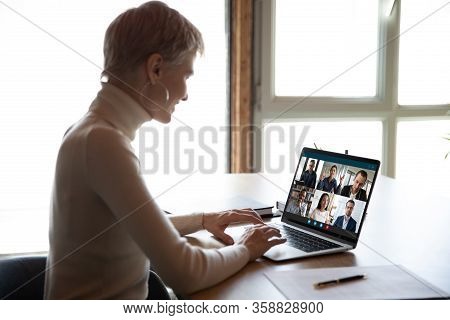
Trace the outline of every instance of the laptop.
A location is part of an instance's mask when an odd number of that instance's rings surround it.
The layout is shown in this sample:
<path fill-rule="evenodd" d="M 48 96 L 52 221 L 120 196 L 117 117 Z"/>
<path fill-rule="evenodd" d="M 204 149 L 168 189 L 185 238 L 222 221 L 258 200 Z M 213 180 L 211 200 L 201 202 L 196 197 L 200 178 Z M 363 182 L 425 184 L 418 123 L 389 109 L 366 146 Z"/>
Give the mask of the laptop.
<path fill-rule="evenodd" d="M 283 237 L 287 239 L 286 243 L 273 247 L 264 254 L 266 258 L 277 261 L 342 252 L 350 250 L 356 247 L 367 212 L 368 207 L 381 163 L 377 160 L 308 148 L 303 148 L 280 221 L 271 225 L 281 230 Z"/>

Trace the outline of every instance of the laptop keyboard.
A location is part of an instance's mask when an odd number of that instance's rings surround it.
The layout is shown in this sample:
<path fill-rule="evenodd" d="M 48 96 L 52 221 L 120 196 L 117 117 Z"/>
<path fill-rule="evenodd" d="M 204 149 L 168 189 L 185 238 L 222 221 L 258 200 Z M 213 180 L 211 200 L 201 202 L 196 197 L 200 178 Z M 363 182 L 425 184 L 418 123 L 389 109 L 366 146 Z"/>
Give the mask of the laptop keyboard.
<path fill-rule="evenodd" d="M 286 243 L 290 246 L 301 250 L 309 253 L 310 252 L 320 251 L 335 248 L 342 247 L 339 245 L 334 243 L 317 237 L 298 230 L 293 228 L 290 228 L 284 225 L 278 224 L 268 224 L 271 226 L 276 228 L 280 230 L 282 237 L 288 239 Z"/>

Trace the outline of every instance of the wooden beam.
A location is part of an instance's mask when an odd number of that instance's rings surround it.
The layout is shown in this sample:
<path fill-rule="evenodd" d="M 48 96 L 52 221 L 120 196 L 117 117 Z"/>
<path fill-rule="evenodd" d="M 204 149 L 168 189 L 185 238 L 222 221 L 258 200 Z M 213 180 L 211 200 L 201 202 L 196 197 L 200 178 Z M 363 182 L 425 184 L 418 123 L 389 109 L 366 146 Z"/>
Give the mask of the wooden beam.
<path fill-rule="evenodd" d="M 231 83 L 230 87 L 231 101 L 231 117 L 230 121 L 231 127 L 231 158 L 230 165 L 232 173 L 243 173 L 252 172 L 252 159 L 253 142 L 251 125 L 253 120 L 252 103 L 252 46 L 253 24 L 253 0 L 231 0 Z"/>

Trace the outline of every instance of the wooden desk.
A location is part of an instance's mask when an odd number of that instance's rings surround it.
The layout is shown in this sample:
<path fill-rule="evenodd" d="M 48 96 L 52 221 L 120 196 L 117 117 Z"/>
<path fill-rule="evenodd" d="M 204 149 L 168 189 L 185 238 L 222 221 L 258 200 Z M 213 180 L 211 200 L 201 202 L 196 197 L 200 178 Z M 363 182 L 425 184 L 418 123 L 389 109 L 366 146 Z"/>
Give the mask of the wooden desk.
<path fill-rule="evenodd" d="M 263 258 L 249 264 L 237 274 L 215 286 L 201 291 L 190 297 L 194 299 L 285 299 L 281 292 L 277 290 L 265 276 L 264 272 L 271 270 L 289 270 L 324 267 L 365 266 L 396 264 L 401 264 L 427 281 L 450 294 L 450 251 L 448 247 L 450 243 L 450 200 L 433 195 L 432 190 L 417 186 L 405 185 L 401 182 L 379 175 L 369 207 L 369 214 L 363 228 L 358 247 L 350 252 L 295 260 L 290 262 L 274 263 Z M 162 195 L 154 194 L 162 207 L 167 210 L 179 213 L 196 211 L 209 211 L 219 204 L 226 205 L 224 199 L 239 195 L 244 195 L 266 203 L 273 203 L 277 200 L 285 201 L 292 178 L 278 175 L 241 174 L 231 175 L 200 175 L 196 174 L 182 181 Z M 173 200 L 178 196 L 184 202 L 174 205 Z M 167 186 L 174 182 L 167 181 Z M 161 192 L 166 189 L 161 185 Z M 183 208 L 181 212 L 176 208 Z M 155 190 L 153 185 L 151 190 Z"/>

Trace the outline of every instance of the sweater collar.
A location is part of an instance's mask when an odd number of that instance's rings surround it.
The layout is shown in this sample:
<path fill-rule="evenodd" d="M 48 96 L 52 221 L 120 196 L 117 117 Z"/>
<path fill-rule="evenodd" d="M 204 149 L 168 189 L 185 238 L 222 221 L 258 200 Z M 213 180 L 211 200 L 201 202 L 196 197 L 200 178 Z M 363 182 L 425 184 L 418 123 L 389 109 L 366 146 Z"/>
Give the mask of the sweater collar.
<path fill-rule="evenodd" d="M 130 140 L 134 140 L 136 132 L 144 122 L 151 120 L 150 116 L 141 105 L 125 92 L 119 88 L 109 83 L 102 83 L 102 88 L 98 93 L 96 98 L 92 104 L 89 110 L 113 125 L 117 129 L 127 136 Z"/>

